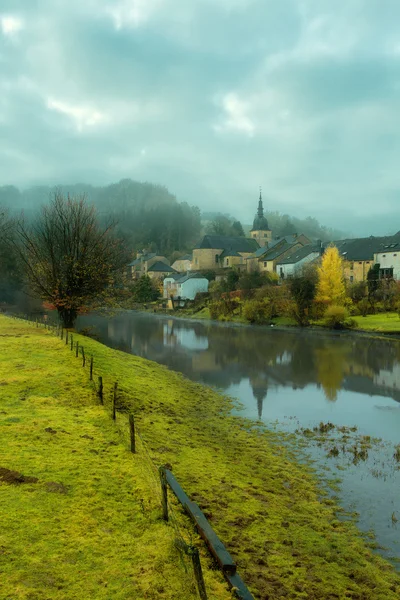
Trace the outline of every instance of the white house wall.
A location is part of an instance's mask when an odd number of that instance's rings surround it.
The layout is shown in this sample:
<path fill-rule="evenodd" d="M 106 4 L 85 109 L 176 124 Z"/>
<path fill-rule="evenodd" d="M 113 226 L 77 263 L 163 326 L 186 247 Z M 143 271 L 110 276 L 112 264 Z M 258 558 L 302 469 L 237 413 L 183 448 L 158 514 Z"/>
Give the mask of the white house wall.
<path fill-rule="evenodd" d="M 207 279 L 189 279 L 183 283 L 177 285 L 177 295 L 184 299 L 193 300 L 197 293 L 208 292 L 208 285 L 209 283 Z"/>
<path fill-rule="evenodd" d="M 381 269 L 388 269 L 393 268 L 393 278 L 400 281 L 400 251 L 398 252 L 384 252 L 375 254 L 375 263 L 379 263 Z"/>
<path fill-rule="evenodd" d="M 319 252 L 312 252 L 307 256 L 296 263 L 286 264 L 276 264 L 276 272 L 280 277 L 282 272 L 285 278 L 290 277 L 296 274 L 302 267 L 318 257 L 319 257 Z"/>

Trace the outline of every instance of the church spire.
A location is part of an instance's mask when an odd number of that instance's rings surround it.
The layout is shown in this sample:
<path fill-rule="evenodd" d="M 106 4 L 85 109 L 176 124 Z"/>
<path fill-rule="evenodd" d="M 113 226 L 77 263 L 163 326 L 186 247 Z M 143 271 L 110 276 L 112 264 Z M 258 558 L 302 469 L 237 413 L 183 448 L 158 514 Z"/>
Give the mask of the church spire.
<path fill-rule="evenodd" d="M 262 198 L 262 190 L 260 185 L 260 193 L 259 197 L 258 212 L 257 210 L 258 217 L 262 218 L 264 215 L 263 205 Z"/>

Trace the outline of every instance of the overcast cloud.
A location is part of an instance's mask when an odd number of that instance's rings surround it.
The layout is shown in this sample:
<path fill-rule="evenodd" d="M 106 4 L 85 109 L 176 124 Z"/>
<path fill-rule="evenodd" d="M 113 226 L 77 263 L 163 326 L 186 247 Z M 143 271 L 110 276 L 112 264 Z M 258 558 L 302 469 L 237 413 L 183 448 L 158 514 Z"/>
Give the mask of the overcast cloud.
<path fill-rule="evenodd" d="M 300 217 L 315 216 L 324 224 L 361 234 L 379 234 L 399 230 L 400 73 L 400 1 L 394 0 L 81 0 L 2 0 L 0 6 L 0 184 L 27 185 L 81 182 L 105 184 L 127 177 L 164 184 L 180 199 L 199 205 L 204 209 L 226 211 L 249 223 L 255 211 L 259 184 L 263 187 L 267 207 Z"/>

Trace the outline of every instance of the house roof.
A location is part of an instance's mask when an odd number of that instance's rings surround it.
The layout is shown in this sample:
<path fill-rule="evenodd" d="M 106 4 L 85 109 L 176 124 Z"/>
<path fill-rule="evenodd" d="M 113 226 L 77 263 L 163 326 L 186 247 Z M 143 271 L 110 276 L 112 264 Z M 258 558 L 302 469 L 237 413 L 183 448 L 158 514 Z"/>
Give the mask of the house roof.
<path fill-rule="evenodd" d="M 262 257 L 265 260 L 269 261 L 274 260 L 278 258 L 284 253 L 288 251 L 293 247 L 293 251 L 296 244 L 297 243 L 291 243 L 285 242 L 284 244 L 280 245 L 278 246 L 280 247 L 272 248 L 267 254 Z"/>
<path fill-rule="evenodd" d="M 375 253 L 393 250 L 395 248 L 400 249 L 400 232 L 392 236 L 374 237 L 350 239 L 341 240 L 332 242 L 333 245 L 337 247 L 340 254 L 344 259 L 352 261 L 372 261 Z M 329 245 L 328 243 L 325 247 Z"/>
<path fill-rule="evenodd" d="M 239 252 L 252 253 L 256 251 L 259 247 L 258 242 L 254 239 L 247 238 L 243 237 L 233 236 L 205 235 L 195 248 L 196 249 L 205 249 L 228 250 Z"/>
<path fill-rule="evenodd" d="M 187 254 L 183 256 L 175 261 L 175 262 L 184 260 L 188 260 L 192 261 L 192 256 L 191 254 Z"/>
<path fill-rule="evenodd" d="M 279 264 L 295 264 L 308 256 L 312 253 L 318 253 L 319 255 L 320 250 L 317 246 L 311 245 L 307 245 L 297 249 L 287 257 L 280 261 L 279 260 Z"/>
<path fill-rule="evenodd" d="M 135 266 L 139 265 L 148 260 L 158 255 L 155 253 L 147 253 L 149 254 L 145 254 L 137 258 L 128 265 L 129 266 Z"/>
<path fill-rule="evenodd" d="M 259 258 L 268 253 L 275 247 L 279 244 L 281 245 L 285 242 L 293 244 L 298 237 L 295 235 L 286 235 L 288 236 L 281 237 L 273 240 L 266 246 L 258 248 L 256 252 L 249 258 Z"/>
<path fill-rule="evenodd" d="M 220 256 L 220 259 L 227 257 L 239 257 L 241 256 L 237 251 L 233 250 L 224 250 Z"/>
<path fill-rule="evenodd" d="M 163 262 L 159 261 L 158 261 L 148 268 L 148 272 L 154 272 L 173 273 L 177 273 L 177 271 L 170 266 Z"/>
<path fill-rule="evenodd" d="M 181 284 L 190 279 L 208 279 L 202 275 L 198 273 L 189 273 L 185 275 L 176 280 L 176 284 L 177 283 Z"/>

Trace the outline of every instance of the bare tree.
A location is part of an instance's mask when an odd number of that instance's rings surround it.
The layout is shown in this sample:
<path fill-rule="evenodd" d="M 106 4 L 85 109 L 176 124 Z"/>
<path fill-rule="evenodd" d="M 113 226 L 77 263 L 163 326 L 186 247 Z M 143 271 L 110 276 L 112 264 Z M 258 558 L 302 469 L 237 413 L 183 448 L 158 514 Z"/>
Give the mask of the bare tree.
<path fill-rule="evenodd" d="M 16 234 L 15 245 L 31 290 L 43 300 L 54 306 L 64 327 L 72 327 L 80 310 L 98 307 L 111 295 L 118 277 L 127 261 L 126 254 L 120 242 L 113 235 L 114 224 L 101 228 L 98 224 L 94 208 L 87 205 L 84 196 L 76 198 L 64 197 L 61 192 L 56 192 L 50 204 L 42 207 L 40 215 L 32 225 L 27 225 L 23 219 L 17 222 L 15 228 Z"/>

